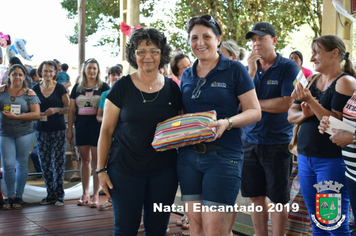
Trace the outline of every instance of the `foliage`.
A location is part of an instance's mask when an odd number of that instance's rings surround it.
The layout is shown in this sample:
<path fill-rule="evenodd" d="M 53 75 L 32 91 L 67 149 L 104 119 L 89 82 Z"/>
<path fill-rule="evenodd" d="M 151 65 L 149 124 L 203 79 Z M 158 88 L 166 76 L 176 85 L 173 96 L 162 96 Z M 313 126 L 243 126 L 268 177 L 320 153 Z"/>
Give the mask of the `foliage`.
<path fill-rule="evenodd" d="M 177 8 L 176 15 L 177 17 L 175 26 L 179 28 L 184 28 L 187 20 L 196 15 L 209 14 L 213 16 L 218 21 L 222 27 L 223 31 L 222 40 L 233 39 L 241 46 L 247 48 L 248 44 L 245 35 L 252 27 L 256 22 L 263 21 L 271 23 L 274 27 L 277 33 L 278 38 L 277 49 L 282 49 L 288 44 L 287 39 L 288 35 L 302 25 L 308 23 L 313 30 L 316 37 L 321 34 L 321 19 L 322 15 L 321 8 L 321 1 L 317 0 L 286 0 L 282 1 L 270 0 L 222 0 L 218 1 L 212 0 L 203 0 L 199 1 L 193 0 L 181 0 L 176 3 Z"/>
<path fill-rule="evenodd" d="M 120 0 L 90 0 L 85 2 L 85 9 L 86 39 L 87 41 L 87 37 L 96 33 L 100 29 L 104 30 L 108 27 L 115 29 L 118 31 L 120 30 L 120 25 L 118 22 L 120 15 Z M 78 0 L 64 0 L 61 2 L 62 8 L 68 11 L 67 17 L 70 19 L 74 19 L 78 17 Z M 76 44 L 78 43 L 78 23 L 74 26 L 75 30 L 74 35 L 68 37 L 68 39 L 71 43 Z M 108 43 L 118 42 L 118 35 L 116 40 L 108 37 L 102 37 L 98 44 L 101 45 Z"/>
<path fill-rule="evenodd" d="M 222 40 L 233 39 L 242 47 L 248 48 L 248 42 L 245 38 L 245 35 L 257 21 L 265 21 L 271 23 L 275 28 L 278 37 L 277 50 L 285 47 L 288 43 L 288 35 L 302 25 L 307 24 L 312 28 L 315 37 L 321 35 L 322 4 L 320 0 L 177 0 L 172 9 L 168 7 L 171 1 L 163 0 L 141 0 L 141 13 L 143 18 L 148 19 L 154 18 L 157 20 L 151 22 L 144 20 L 142 24 L 149 27 L 155 27 L 165 32 L 174 48 L 181 48 L 185 51 L 189 51 L 187 41 L 185 30 L 187 20 L 196 15 L 209 14 L 213 16 L 220 24 L 223 30 Z M 102 27 L 106 17 L 112 23 L 112 27 L 118 31 L 117 36 L 120 30 L 117 20 L 119 17 L 119 0 L 91 0 L 86 2 L 86 32 L 87 36 L 94 34 L 101 27 Z M 68 18 L 75 18 L 77 15 L 77 0 L 63 0 L 62 7 L 68 11 Z M 107 38 L 102 38 L 100 44 L 113 42 L 117 43 L 120 41 Z M 77 43 L 77 34 L 68 37 L 72 43 Z M 77 26 L 76 24 L 75 31 L 77 33 Z"/>

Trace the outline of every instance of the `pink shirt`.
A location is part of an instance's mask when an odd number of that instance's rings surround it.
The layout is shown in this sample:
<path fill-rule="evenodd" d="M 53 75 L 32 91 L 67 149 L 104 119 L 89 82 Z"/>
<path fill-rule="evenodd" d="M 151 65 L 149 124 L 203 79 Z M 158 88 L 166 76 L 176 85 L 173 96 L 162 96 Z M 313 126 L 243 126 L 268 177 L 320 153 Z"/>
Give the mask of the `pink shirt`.
<path fill-rule="evenodd" d="M 172 77 L 171 79 L 177 83 L 179 87 L 180 83 L 180 80 L 177 79 Z"/>
<path fill-rule="evenodd" d="M 303 67 L 303 70 L 302 70 L 305 77 L 306 78 L 307 78 L 311 75 L 313 75 L 313 72 L 312 71 L 308 69 Z"/>

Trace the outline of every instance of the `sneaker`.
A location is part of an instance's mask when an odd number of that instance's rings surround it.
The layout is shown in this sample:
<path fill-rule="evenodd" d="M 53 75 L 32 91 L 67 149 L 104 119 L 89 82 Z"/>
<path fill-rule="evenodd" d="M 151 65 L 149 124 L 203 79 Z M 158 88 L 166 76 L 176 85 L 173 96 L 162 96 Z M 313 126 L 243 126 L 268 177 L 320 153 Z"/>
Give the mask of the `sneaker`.
<path fill-rule="evenodd" d="M 40 203 L 41 205 L 45 205 L 49 204 L 56 203 L 56 198 L 52 197 L 46 197 L 42 199 Z"/>
<path fill-rule="evenodd" d="M 55 201 L 55 206 L 64 206 L 65 203 L 63 198 L 58 198 L 56 202 Z"/>

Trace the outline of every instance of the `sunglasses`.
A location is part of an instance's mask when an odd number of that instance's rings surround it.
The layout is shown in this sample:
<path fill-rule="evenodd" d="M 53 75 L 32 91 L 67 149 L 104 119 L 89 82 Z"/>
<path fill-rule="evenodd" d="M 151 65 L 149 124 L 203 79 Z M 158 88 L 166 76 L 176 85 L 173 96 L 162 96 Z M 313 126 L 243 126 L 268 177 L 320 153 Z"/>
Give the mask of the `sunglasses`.
<path fill-rule="evenodd" d="M 200 95 L 201 91 L 201 87 L 206 83 L 206 79 L 204 78 L 198 80 L 196 88 L 193 90 L 192 94 L 191 99 L 197 99 Z"/>
<path fill-rule="evenodd" d="M 219 25 L 213 18 L 211 15 L 200 15 L 202 16 L 197 16 L 190 19 L 187 23 L 188 28 L 193 25 L 194 25 L 194 24 L 198 19 L 202 19 L 209 23 L 213 24 L 218 30 L 221 36 L 222 32 L 221 29 Z"/>
<path fill-rule="evenodd" d="M 211 15 L 200 15 L 202 16 L 197 16 L 190 19 L 187 23 L 187 25 L 188 27 L 194 24 L 197 19 L 202 19 L 210 23 L 215 24 L 215 21 Z"/>

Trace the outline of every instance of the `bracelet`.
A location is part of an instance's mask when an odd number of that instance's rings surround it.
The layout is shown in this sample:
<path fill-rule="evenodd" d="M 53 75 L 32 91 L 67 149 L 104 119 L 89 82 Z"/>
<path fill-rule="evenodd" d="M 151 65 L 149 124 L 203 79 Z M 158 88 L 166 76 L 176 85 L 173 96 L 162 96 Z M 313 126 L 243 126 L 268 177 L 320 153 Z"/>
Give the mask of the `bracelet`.
<path fill-rule="evenodd" d="M 356 145 L 356 133 L 353 133 L 353 145 Z"/>
<path fill-rule="evenodd" d="M 224 119 L 228 120 L 229 124 L 229 125 L 226 130 L 231 130 L 233 128 L 233 124 L 231 119 L 227 117 Z"/>
<path fill-rule="evenodd" d="M 106 172 L 107 170 L 107 168 L 104 168 L 102 169 L 94 171 L 98 174 L 102 172 Z"/>

